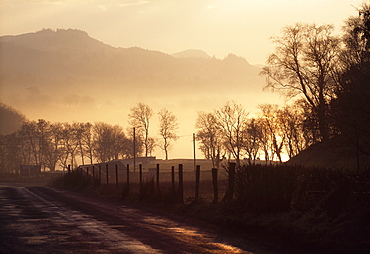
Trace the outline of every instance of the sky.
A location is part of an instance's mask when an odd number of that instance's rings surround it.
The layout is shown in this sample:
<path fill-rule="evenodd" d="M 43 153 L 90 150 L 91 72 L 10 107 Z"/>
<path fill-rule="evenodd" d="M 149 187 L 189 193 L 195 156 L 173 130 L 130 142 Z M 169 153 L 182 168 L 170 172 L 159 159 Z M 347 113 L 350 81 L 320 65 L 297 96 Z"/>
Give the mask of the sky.
<path fill-rule="evenodd" d="M 85 31 L 93 38 L 115 47 L 127 48 L 132 47 L 140 47 L 146 49 L 159 51 L 170 54 L 190 49 L 197 49 L 205 51 L 209 55 L 221 59 L 225 58 L 230 52 L 245 59 L 251 64 L 264 64 L 269 54 L 274 53 L 274 45 L 269 38 L 279 35 L 283 27 L 297 23 L 333 24 L 339 32 L 344 22 L 348 17 L 357 15 L 357 9 L 363 1 L 357 0 L 0 0 L 0 36 L 7 35 L 15 35 L 39 31 L 43 29 L 66 29 L 71 28 Z M 192 157 L 192 131 L 194 131 L 194 119 L 197 106 L 204 109 L 204 102 L 210 102 L 216 99 L 201 95 L 202 97 L 173 107 L 169 109 L 179 114 L 180 121 L 188 123 L 192 130 L 184 129 L 180 131 L 182 143 L 178 145 L 179 149 L 173 152 L 171 157 Z M 182 114 L 181 110 L 190 106 L 194 107 L 193 115 L 189 116 Z M 250 102 L 251 98 L 241 93 L 236 101 Z M 157 105 L 152 101 L 151 107 L 159 109 L 164 105 Z M 214 106 L 208 103 L 210 108 L 219 108 L 222 104 Z M 123 120 L 120 124 L 125 125 L 128 120 Z M 218 102 L 226 98 L 217 98 Z M 270 100 L 266 95 L 265 100 Z M 203 103 L 198 105 L 199 100 Z"/>
<path fill-rule="evenodd" d="M 42 30 L 44 28 L 56 29 L 61 28 L 66 29 L 70 28 L 84 30 L 92 37 L 115 47 L 130 47 L 137 46 L 145 49 L 156 50 L 169 54 L 178 52 L 188 49 L 200 49 L 212 56 L 222 59 L 230 53 L 243 57 L 251 64 L 264 64 L 269 53 L 273 52 L 274 47 L 269 38 L 278 35 L 283 27 L 297 22 L 323 24 L 334 24 L 338 31 L 346 18 L 357 14 L 356 9 L 363 1 L 355 0 L 0 0 L 0 35 L 14 35 Z"/>

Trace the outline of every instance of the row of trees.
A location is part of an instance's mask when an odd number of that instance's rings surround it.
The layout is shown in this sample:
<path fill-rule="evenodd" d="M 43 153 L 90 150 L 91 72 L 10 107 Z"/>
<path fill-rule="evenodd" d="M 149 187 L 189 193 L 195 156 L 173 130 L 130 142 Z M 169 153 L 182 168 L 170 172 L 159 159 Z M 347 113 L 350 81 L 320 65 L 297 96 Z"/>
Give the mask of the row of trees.
<path fill-rule="evenodd" d="M 54 123 L 41 119 L 37 121 L 24 121 L 20 130 L 14 133 L 6 135 L 0 135 L 0 165 L 2 172 L 17 172 L 20 164 L 30 165 L 34 164 L 41 165 L 43 169 L 47 168 L 53 172 L 58 166 L 66 169 L 69 163 L 73 167 L 79 164 L 92 164 L 96 162 L 104 162 L 116 159 L 129 158 L 145 154 L 146 157 L 151 154 L 155 146 L 158 146 L 165 151 L 166 159 L 168 158 L 168 153 L 173 141 L 177 139 L 176 131 L 178 126 L 176 118 L 170 111 L 163 109 L 158 113 L 160 124 L 159 128 L 160 140 L 149 137 L 149 119 L 153 116 L 153 112 L 151 108 L 143 103 L 140 103 L 131 109 L 129 116 L 129 122 L 132 127 L 124 131 L 122 127 L 118 125 L 111 125 L 103 122 L 91 123 Z"/>
<path fill-rule="evenodd" d="M 238 168 L 241 164 L 241 160 L 246 158 L 249 164 L 254 164 L 261 155 L 266 162 L 276 160 L 283 161 L 283 155 L 288 155 L 290 159 L 311 144 L 313 139 L 313 133 L 309 132 L 309 129 L 304 128 L 304 107 L 299 103 L 281 108 L 276 105 L 269 104 L 259 105 L 259 114 L 255 117 L 249 117 L 243 106 L 232 101 L 227 103 L 222 107 L 212 112 L 198 112 L 196 126 L 198 129 L 197 138 L 200 142 L 200 148 L 206 158 L 212 160 L 213 166 L 218 168 L 221 161 L 225 158 L 230 158 L 235 159 Z"/>
<path fill-rule="evenodd" d="M 345 23 L 342 35 L 335 35 L 333 25 L 298 24 L 287 26 L 282 30 L 282 35 L 272 38 L 276 48 L 275 52 L 268 57 L 266 65 L 260 73 L 266 77 L 267 84 L 266 88 L 278 91 L 290 98 L 295 98 L 296 102 L 281 109 L 271 105 L 264 105 L 260 107 L 261 111 L 258 117 L 248 119 L 245 111 L 241 106 L 234 103 L 228 103 L 222 108 L 210 113 L 199 113 L 197 121 L 198 133 L 198 138 L 202 143 L 201 148 L 207 158 L 211 158 L 216 167 L 225 155 L 235 158 L 238 165 L 242 156 L 246 156 L 251 164 L 261 151 L 267 161 L 276 157 L 281 161 L 283 149 L 290 158 L 308 146 L 338 136 L 357 149 L 357 168 L 360 169 L 360 156 L 370 156 L 370 18 L 370 4 L 363 4 L 359 11 L 359 16 L 349 18 Z"/>
<path fill-rule="evenodd" d="M 276 46 L 275 53 L 270 55 L 261 74 L 265 75 L 267 79 L 267 87 L 280 91 L 289 96 L 293 97 L 298 96 L 304 100 L 312 114 L 312 126 L 317 128 L 317 136 L 313 142 L 325 140 L 339 135 L 344 138 L 357 149 L 357 167 L 360 168 L 360 155 L 369 156 L 370 152 L 370 78 L 370 4 L 365 2 L 359 9 L 359 16 L 351 17 L 346 21 L 341 35 L 335 35 L 333 26 L 329 25 L 319 26 L 315 25 L 299 24 L 285 27 L 281 36 L 272 39 Z"/>

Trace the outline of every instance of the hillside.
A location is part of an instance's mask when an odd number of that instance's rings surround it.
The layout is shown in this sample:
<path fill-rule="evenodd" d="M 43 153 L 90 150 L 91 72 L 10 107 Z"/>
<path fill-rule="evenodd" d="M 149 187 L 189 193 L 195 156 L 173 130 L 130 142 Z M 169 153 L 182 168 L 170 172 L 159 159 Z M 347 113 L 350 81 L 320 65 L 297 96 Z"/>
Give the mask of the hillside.
<path fill-rule="evenodd" d="M 205 52 L 201 50 L 198 50 L 190 49 L 188 50 L 178 52 L 170 55 L 173 57 L 178 58 L 201 58 L 210 59 L 211 57 Z"/>
<path fill-rule="evenodd" d="M 296 165 L 302 165 L 310 167 L 322 167 L 340 169 L 357 169 L 357 155 L 355 146 L 343 137 L 339 136 L 331 139 L 324 142 L 321 142 L 311 146 L 297 155 L 287 162 L 287 164 Z M 368 166 L 370 162 L 369 156 L 361 153 L 359 153 L 359 161 L 361 169 Z"/>
<path fill-rule="evenodd" d="M 2 103 L 0 103 L 0 135 L 4 135 L 13 133 L 17 131 L 21 128 L 22 122 L 25 121 L 25 117 L 23 115 L 12 108 Z"/>
<path fill-rule="evenodd" d="M 266 80 L 259 75 L 260 69 L 251 65 L 243 58 L 230 54 L 223 59 L 210 58 L 202 51 L 186 50 L 179 55 L 186 56 L 177 58 L 166 53 L 144 49 L 138 47 L 124 48 L 113 47 L 91 37 L 84 31 L 70 29 L 66 30 L 44 30 L 32 33 L 0 37 L 0 90 L 0 101 L 20 111 L 33 121 L 41 118 L 53 121 L 87 121 L 91 122 L 102 121 L 123 125 L 126 129 L 129 110 L 137 102 L 143 102 L 154 108 L 154 122 L 157 118 L 156 112 L 165 107 L 176 115 L 180 124 L 180 133 L 193 133 L 197 111 L 208 111 L 219 107 L 232 100 L 243 104 L 248 112 L 256 109 L 258 104 L 267 103 L 277 103 L 277 96 L 262 92 Z M 156 129 L 156 122 L 151 126 Z"/>
<path fill-rule="evenodd" d="M 3 77 L 2 84 L 5 95 L 14 91 L 20 92 L 30 86 L 36 86 L 43 91 L 58 89 L 59 85 L 74 90 L 81 91 L 81 86 L 89 84 L 90 89 L 108 88 L 122 89 L 130 93 L 133 88 L 158 93 L 174 89 L 187 93 L 194 92 L 195 87 L 198 91 L 220 91 L 226 87 L 237 90 L 247 85 L 251 90 L 260 89 L 263 79 L 258 76 L 259 69 L 250 65 L 246 62 L 213 59 L 175 58 L 164 53 L 136 48 L 115 48 L 98 41 L 88 36 L 84 31 L 71 30 L 43 30 L 38 32 L 14 36 L 6 36 L 0 37 L 0 45 L 2 58 L 0 64 L 1 76 Z"/>

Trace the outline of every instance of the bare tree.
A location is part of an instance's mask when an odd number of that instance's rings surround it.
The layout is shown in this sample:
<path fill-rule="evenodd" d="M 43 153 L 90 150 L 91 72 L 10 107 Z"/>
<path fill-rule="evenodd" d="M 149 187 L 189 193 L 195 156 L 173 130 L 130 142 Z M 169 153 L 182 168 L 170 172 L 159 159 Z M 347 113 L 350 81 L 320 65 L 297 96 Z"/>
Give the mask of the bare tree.
<path fill-rule="evenodd" d="M 39 141 L 37 127 L 37 123 L 34 121 L 28 121 L 23 124 L 21 129 L 20 134 L 21 139 L 23 142 L 22 150 L 24 155 L 24 163 L 27 164 L 36 164 L 36 165 L 40 163 L 38 153 L 39 155 Z"/>
<path fill-rule="evenodd" d="M 62 138 L 63 138 L 61 134 L 62 133 L 63 125 L 60 123 L 54 123 L 49 126 L 46 138 L 44 144 L 44 162 L 46 166 L 51 170 L 49 171 L 55 171 L 58 162 L 62 157 L 65 150 L 62 145 Z"/>
<path fill-rule="evenodd" d="M 278 118 L 278 105 L 266 104 L 264 104 L 259 106 L 259 107 L 261 111 L 261 119 L 263 123 L 263 127 L 267 129 L 266 132 L 271 143 L 271 159 L 274 159 L 274 155 L 276 155 L 280 162 L 282 162 L 282 156 L 281 158 L 282 151 L 286 137 L 286 132 L 282 131 Z"/>
<path fill-rule="evenodd" d="M 299 106 L 299 102 L 295 102 L 294 104 L 288 106 L 288 105 L 278 110 L 277 115 L 277 120 L 281 130 L 285 134 L 286 140 L 285 144 L 287 155 L 291 158 L 296 155 L 300 153 L 302 150 L 306 148 L 306 144 L 304 137 L 304 114 L 303 109 Z"/>
<path fill-rule="evenodd" d="M 245 129 L 248 113 L 246 113 L 244 108 L 240 104 L 236 104 L 233 100 L 232 102 L 228 102 L 220 109 L 215 111 L 215 115 L 217 120 L 218 128 L 220 128 L 221 133 L 225 140 L 225 145 L 231 155 L 235 158 L 236 162 L 236 167 L 239 168 L 240 166 L 240 158 L 242 154 L 243 150 L 243 130 Z"/>
<path fill-rule="evenodd" d="M 176 133 L 178 128 L 178 124 L 176 116 L 166 109 L 161 109 L 158 114 L 159 116 L 159 133 L 162 138 L 161 147 L 162 149 L 165 153 L 165 159 L 168 160 L 168 153 L 171 146 L 172 142 L 178 139 L 178 137 Z"/>
<path fill-rule="evenodd" d="M 320 26 L 314 25 L 309 25 L 297 24 L 293 26 L 284 27 L 282 36 L 273 38 L 273 41 L 276 45 L 276 52 L 270 55 L 266 65 L 260 73 L 267 76 L 267 86 L 275 90 L 283 90 L 290 96 L 300 95 L 304 97 L 311 107 L 318 120 L 321 139 L 327 139 L 329 135 L 327 119 L 327 115 L 328 103 L 333 95 L 333 88 L 336 82 L 335 74 L 340 50 L 340 42 L 339 38 L 333 35 L 333 26 L 329 25 L 324 25 Z"/>
<path fill-rule="evenodd" d="M 248 157 L 248 160 L 249 164 L 255 164 L 255 162 L 257 158 L 261 148 L 262 130 L 261 122 L 254 118 L 252 118 L 247 120 L 246 126 L 244 130 L 243 148 L 244 148 Z"/>
<path fill-rule="evenodd" d="M 112 125 L 102 122 L 98 122 L 93 126 L 94 132 L 94 150 L 95 158 L 100 162 L 106 162 L 110 160 L 117 159 L 121 158 L 125 156 L 127 151 L 128 141 L 121 127 L 117 125 Z"/>
<path fill-rule="evenodd" d="M 216 116 L 212 113 L 198 112 L 198 114 L 196 122 L 196 126 L 198 130 L 196 137 L 200 142 L 200 148 L 206 158 L 211 160 L 213 168 L 219 168 L 220 163 L 225 154 L 224 144 L 223 146 L 224 140 L 221 131 L 217 122 Z"/>
<path fill-rule="evenodd" d="M 63 128 L 62 129 L 61 134 L 60 132 L 62 139 L 62 144 L 64 151 L 63 155 L 60 160 L 62 168 L 67 168 L 69 163 L 73 169 L 76 164 L 76 151 L 78 147 L 78 141 L 76 137 L 76 131 L 70 123 L 62 123 Z"/>
<path fill-rule="evenodd" d="M 134 107 L 130 108 L 131 113 L 129 115 L 130 121 L 129 119 L 129 124 L 133 126 L 138 132 L 142 131 L 143 133 L 145 152 L 145 157 L 149 156 L 148 155 L 149 149 L 149 126 L 150 120 L 153 115 L 153 110 L 147 105 L 143 103 L 139 103 Z"/>
<path fill-rule="evenodd" d="M 93 126 L 90 122 L 84 124 L 84 131 L 82 134 L 82 143 L 84 147 L 85 148 L 82 148 L 85 152 L 90 164 L 93 164 L 94 154 L 93 150 L 94 151 L 93 132 Z"/>

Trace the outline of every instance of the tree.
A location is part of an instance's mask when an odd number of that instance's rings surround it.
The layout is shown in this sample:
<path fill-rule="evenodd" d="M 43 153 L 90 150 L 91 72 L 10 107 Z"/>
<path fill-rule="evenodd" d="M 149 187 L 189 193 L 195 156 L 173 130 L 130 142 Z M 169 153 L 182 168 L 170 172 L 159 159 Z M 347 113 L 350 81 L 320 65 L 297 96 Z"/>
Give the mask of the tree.
<path fill-rule="evenodd" d="M 248 157 L 248 160 L 249 164 L 255 164 L 255 162 L 258 156 L 259 152 L 261 148 L 262 132 L 262 128 L 261 121 L 257 121 L 259 120 L 255 118 L 251 118 L 247 120 L 246 127 L 244 130 L 244 138 L 243 147 L 245 150 Z"/>
<path fill-rule="evenodd" d="M 277 111 L 277 120 L 281 130 L 285 135 L 285 143 L 286 151 L 290 159 L 291 158 L 298 154 L 307 147 L 304 137 L 304 131 L 303 127 L 304 121 L 304 116 L 302 108 L 300 108 L 299 101 L 291 105 L 287 105 Z"/>
<path fill-rule="evenodd" d="M 150 142 L 149 137 L 149 126 L 150 120 L 153 115 L 153 110 L 147 105 L 143 103 L 139 103 L 134 107 L 130 108 L 131 113 L 129 115 L 130 121 L 129 119 L 129 124 L 132 125 L 140 134 L 142 131 L 143 135 L 145 152 L 145 157 L 149 156 L 148 155 Z"/>
<path fill-rule="evenodd" d="M 24 158 L 22 157 L 21 144 L 21 139 L 17 133 L 11 133 L 13 134 L 1 135 L 0 133 L 0 172 L 2 173 L 6 173 L 17 174 L 19 169 L 19 165 L 24 163 Z"/>
<path fill-rule="evenodd" d="M 128 147 L 129 143 L 121 127 L 117 125 L 112 125 L 102 122 L 98 122 L 93 126 L 94 134 L 94 150 L 95 158 L 100 162 L 107 162 L 107 161 L 126 157 L 129 149 Z"/>
<path fill-rule="evenodd" d="M 333 26 L 329 25 L 321 25 L 323 26 L 297 24 L 293 26 L 284 27 L 282 36 L 274 38 L 273 41 L 276 45 L 276 52 L 268 57 L 267 64 L 260 73 L 267 77 L 267 87 L 285 92 L 289 96 L 294 96 L 301 95 L 308 103 L 318 121 L 321 140 L 329 139 L 330 134 L 327 119 L 328 104 L 333 95 L 333 91 L 337 80 L 336 76 L 340 49 L 340 42 L 339 38 L 333 35 Z"/>
<path fill-rule="evenodd" d="M 213 168 L 219 168 L 220 163 L 225 154 L 225 150 L 223 145 L 224 141 L 223 137 L 221 133 L 221 129 L 219 128 L 215 114 L 212 113 L 198 112 L 196 123 L 196 128 L 198 129 L 196 137 L 200 142 L 200 149 L 203 153 L 206 159 L 211 159 Z"/>
<path fill-rule="evenodd" d="M 84 124 L 84 130 L 82 133 L 82 137 L 81 137 L 84 148 L 81 148 L 85 151 L 86 155 L 90 162 L 90 164 L 93 164 L 94 154 L 93 150 L 94 152 L 93 131 L 93 126 L 90 122 Z"/>
<path fill-rule="evenodd" d="M 271 158 L 273 161 L 275 155 L 277 156 L 280 162 L 282 162 L 282 160 L 281 155 L 286 136 L 286 133 L 282 131 L 281 127 L 278 120 L 278 105 L 266 104 L 262 105 L 259 106 L 259 107 L 261 111 L 261 119 L 263 124 L 263 128 L 265 128 L 268 136 L 267 139 L 269 139 L 271 143 L 270 149 L 271 149 L 272 158 Z"/>
<path fill-rule="evenodd" d="M 178 128 L 178 124 L 176 116 L 166 109 L 161 109 L 158 114 L 159 116 L 159 133 L 162 138 L 161 147 L 162 149 L 165 153 L 165 159 L 168 160 L 168 152 L 171 145 L 171 142 L 177 140 L 178 138 L 176 132 Z"/>
<path fill-rule="evenodd" d="M 76 164 L 76 156 L 78 145 L 78 141 L 76 137 L 76 129 L 69 123 L 62 123 L 62 128 L 60 133 L 62 142 L 62 146 L 64 150 L 64 152 L 60 159 L 60 163 L 63 169 L 68 168 L 68 164 L 69 166 L 70 164 L 73 169 Z"/>
<path fill-rule="evenodd" d="M 236 167 L 239 168 L 240 166 L 240 158 L 242 154 L 243 148 L 243 131 L 245 128 L 246 123 L 248 114 L 246 113 L 244 108 L 240 104 L 236 104 L 233 100 L 232 102 L 228 102 L 220 109 L 215 111 L 215 116 L 217 120 L 217 125 L 220 130 L 221 134 L 224 139 L 225 146 L 230 153 L 236 160 Z"/>
<path fill-rule="evenodd" d="M 60 123 L 53 123 L 55 124 L 50 124 L 45 141 L 44 146 L 44 162 L 46 166 L 46 167 L 50 169 L 50 171 L 55 171 L 58 161 L 60 161 L 65 151 L 64 147 L 61 145 L 63 144 L 62 139 L 63 125 Z"/>
<path fill-rule="evenodd" d="M 359 16 L 348 19 L 345 31 L 344 40 L 346 47 L 343 51 L 342 57 L 344 69 L 340 79 L 339 85 L 335 91 L 336 97 L 331 104 L 331 111 L 335 127 L 339 129 L 340 133 L 356 148 L 357 165 L 357 169 L 368 167 L 368 163 L 366 157 L 370 157 L 370 99 L 370 9 L 370 5 L 364 4 L 359 11 Z M 367 164 L 362 164 L 364 160 Z"/>

